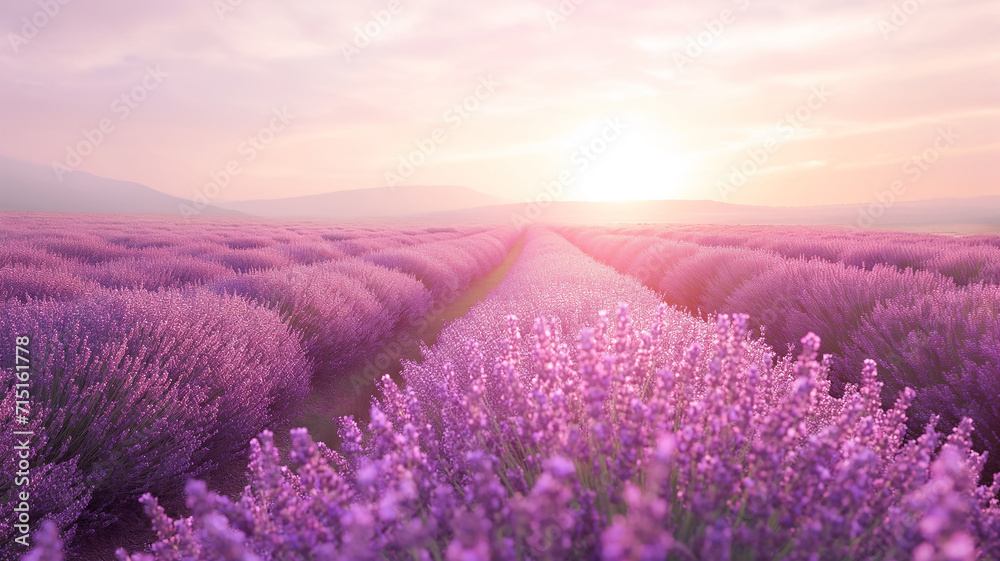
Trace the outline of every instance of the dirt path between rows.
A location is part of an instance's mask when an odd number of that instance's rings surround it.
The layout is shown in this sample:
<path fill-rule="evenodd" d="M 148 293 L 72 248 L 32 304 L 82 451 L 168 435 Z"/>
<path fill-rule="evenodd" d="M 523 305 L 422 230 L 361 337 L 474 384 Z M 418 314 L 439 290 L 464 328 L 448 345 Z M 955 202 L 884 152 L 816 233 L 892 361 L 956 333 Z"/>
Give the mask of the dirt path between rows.
<path fill-rule="evenodd" d="M 374 382 L 384 374 L 389 374 L 401 384 L 402 361 L 420 361 L 419 346 L 421 342 L 429 347 L 435 344 L 440 333 L 448 323 L 466 315 L 471 308 L 480 301 L 502 281 L 521 253 L 525 242 L 523 233 L 501 264 L 487 275 L 473 282 L 464 293 L 437 309 L 433 309 L 419 328 L 412 328 L 398 333 L 374 356 L 388 357 L 388 366 L 376 369 L 367 361 L 347 371 L 334 379 L 318 383 L 304 403 L 302 414 L 274 430 L 276 444 L 283 450 L 287 450 L 289 428 L 306 426 L 314 440 L 323 442 L 336 450 L 340 442 L 334 418 L 353 415 L 363 429 L 369 420 L 371 399 L 378 392 Z"/>

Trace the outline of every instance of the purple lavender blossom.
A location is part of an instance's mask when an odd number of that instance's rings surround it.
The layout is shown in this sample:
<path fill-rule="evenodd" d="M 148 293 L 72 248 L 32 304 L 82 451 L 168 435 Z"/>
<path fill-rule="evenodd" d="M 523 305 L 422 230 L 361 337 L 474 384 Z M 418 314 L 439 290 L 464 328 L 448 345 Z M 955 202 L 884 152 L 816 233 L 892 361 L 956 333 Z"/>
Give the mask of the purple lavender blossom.
<path fill-rule="evenodd" d="M 911 391 L 886 412 L 878 404 L 880 388 L 874 363 L 867 364 L 860 387 L 851 385 L 840 400 L 826 394 L 828 367 L 819 357 L 820 338 L 807 334 L 797 361 L 756 365 L 747 363 L 747 317 L 719 316 L 713 352 L 690 352 L 674 365 L 645 362 L 643 338 L 622 306 L 614 329 L 608 330 L 602 361 L 588 351 L 606 327 L 582 329 L 579 357 L 554 368 L 547 360 L 561 337 L 541 318 L 536 323 L 533 360 L 522 360 L 516 318 L 504 323 L 509 340 L 494 357 L 500 388 L 484 395 L 477 381 L 468 391 L 449 381 L 433 395 L 387 389 L 381 403 L 373 405 L 369 430 L 362 432 L 345 423 L 346 465 L 358 466 L 343 476 L 301 428 L 292 433 L 291 469 L 282 468 L 268 432 L 252 443 L 251 484 L 238 502 L 207 494 L 202 484 L 187 488 L 193 516 L 170 522 L 155 508 L 152 513 L 160 539 L 151 550 L 163 560 L 168 544 L 181 544 L 193 559 L 216 559 L 220 550 L 231 558 L 292 559 L 661 559 L 669 556 L 697 559 L 900 559 L 972 559 L 996 552 L 1000 481 L 991 488 L 976 486 L 984 459 L 971 448 L 972 421 L 963 421 L 936 454 L 933 424 L 919 441 L 902 442 Z M 574 427 L 575 441 L 531 437 L 554 424 Z M 535 395 L 537 386 L 572 391 L 557 407 Z M 565 384 L 559 369 L 585 372 L 581 384 Z M 614 401 L 629 394 L 636 397 L 621 416 Z M 585 414 L 571 406 L 574 396 L 593 404 Z M 464 417 L 446 407 L 448 403 L 463 403 Z M 464 450 L 463 459 L 446 456 L 446 450 Z M 458 424 L 463 419 L 477 430 L 467 434 Z M 475 381 L 485 376 L 481 370 L 466 377 Z M 437 374 L 451 380 L 450 366 Z"/>

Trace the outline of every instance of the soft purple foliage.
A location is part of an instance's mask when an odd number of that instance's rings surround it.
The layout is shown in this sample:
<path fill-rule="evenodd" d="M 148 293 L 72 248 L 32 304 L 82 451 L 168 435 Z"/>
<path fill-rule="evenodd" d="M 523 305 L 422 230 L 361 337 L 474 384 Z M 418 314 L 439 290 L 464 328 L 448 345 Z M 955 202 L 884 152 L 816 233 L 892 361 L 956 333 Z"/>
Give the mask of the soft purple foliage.
<path fill-rule="evenodd" d="M 1000 471 L 1000 344 L 1000 287 L 992 285 L 975 285 L 962 290 L 942 290 L 926 293 L 904 295 L 879 304 L 872 314 L 864 319 L 850 341 L 847 352 L 849 356 L 884 356 L 883 379 L 888 390 L 895 391 L 908 384 L 918 389 L 914 417 L 917 423 L 923 423 L 933 415 L 941 415 L 945 426 L 955 426 L 963 416 L 976 420 L 978 440 L 991 452 L 989 472 Z"/>
<path fill-rule="evenodd" d="M 234 249 L 219 245 L 214 251 L 201 255 L 202 259 L 222 265 L 234 271 L 243 273 L 260 270 L 278 269 L 291 265 L 291 260 L 282 253 L 272 248 L 264 248 Z"/>
<path fill-rule="evenodd" d="M 906 413 L 913 392 L 903 391 L 890 411 L 881 409 L 874 362 L 866 365 L 862 383 L 837 400 L 825 398 L 826 368 L 817 360 L 819 338 L 809 333 L 797 362 L 777 366 L 747 363 L 747 317 L 719 316 L 716 344 L 704 350 L 697 344 L 671 364 L 650 360 L 659 339 L 633 329 L 624 304 L 614 323 L 581 330 L 572 353 L 543 317 L 537 319 L 532 354 L 521 356 L 517 320 L 511 317 L 505 350 L 485 369 L 481 358 L 465 361 L 475 367 L 459 374 L 448 368 L 435 372 L 439 391 L 433 397 L 397 388 L 387 376 L 383 381 L 383 398 L 373 407 L 367 432 L 359 433 L 351 418 L 343 422 L 346 445 L 340 455 L 315 444 L 303 429 L 293 430 L 289 469 L 283 468 L 268 432 L 252 445 L 251 483 L 237 502 L 207 491 L 203 483 L 188 484 L 189 518 L 169 520 L 149 494 L 143 499 L 160 539 L 149 554 L 131 556 L 134 561 L 178 559 L 304 560 L 321 559 L 663 559 L 669 555 L 694 559 L 970 559 L 1000 555 L 996 529 L 1000 522 L 999 481 L 991 488 L 975 487 L 983 459 L 969 448 L 971 423 L 965 420 L 936 452 L 940 436 L 930 424 L 921 439 L 903 444 Z"/>
<path fill-rule="evenodd" d="M 446 241 L 434 242 L 407 247 L 404 253 L 375 253 L 379 258 L 351 259 L 251 273 L 217 281 L 210 286 L 214 291 L 240 295 L 275 309 L 301 336 L 308 355 L 315 363 L 322 377 L 334 376 L 379 348 L 401 327 L 412 325 L 429 311 L 436 300 L 448 300 L 476 279 L 488 273 L 503 260 L 516 238 L 516 231 L 500 230 Z M 417 279 L 410 273 L 440 267 L 445 255 L 451 266 L 441 278 Z M 405 259 L 386 258 L 405 254 Z M 384 266 L 373 265 L 371 261 L 383 262 Z"/>
<path fill-rule="evenodd" d="M 758 321 L 754 325 L 765 325 L 765 339 L 779 351 L 796 338 L 796 334 L 812 330 L 823 336 L 829 350 L 841 357 L 843 344 L 863 318 L 870 314 L 876 304 L 901 294 L 918 294 L 955 286 L 948 278 L 926 272 L 900 271 L 892 267 L 878 265 L 871 271 L 821 260 L 786 259 L 774 253 L 740 248 L 720 248 L 699 246 L 685 242 L 649 243 L 643 252 L 632 260 L 640 265 L 625 270 L 662 293 L 667 301 L 690 309 L 711 313 L 735 311 L 748 313 Z M 571 236 L 583 249 L 598 259 L 612 263 L 620 259 L 612 246 L 602 243 L 602 236 Z M 629 239 L 623 236 L 606 236 L 613 239 Z"/>
<path fill-rule="evenodd" d="M 533 330 L 535 326 L 526 318 L 547 317 L 553 330 L 563 333 L 576 333 L 602 310 L 615 306 L 618 301 L 631 301 L 630 313 L 634 321 L 642 323 L 667 322 L 675 328 L 661 335 L 662 360 L 681 353 L 694 342 L 707 346 L 713 341 L 714 333 L 705 322 L 663 304 L 656 293 L 644 287 L 635 279 L 618 274 L 610 268 L 595 262 L 558 235 L 544 230 L 535 230 L 528 233 L 521 255 L 504 279 L 486 298 L 468 311 L 465 316 L 451 324 L 439 334 L 436 346 L 426 350 L 420 364 L 406 364 L 404 375 L 416 392 L 424 391 L 421 380 L 434 380 L 434 374 L 450 362 L 457 373 L 467 369 L 464 347 L 468 340 L 476 340 L 485 354 L 490 355 L 501 353 L 506 342 L 506 334 L 497 329 L 497 320 L 512 314 L 525 319 L 518 326 L 524 333 Z M 755 343 L 749 351 L 756 360 L 763 360 L 771 353 L 763 344 Z M 526 338 L 521 341 L 520 352 L 526 353 L 531 351 L 531 341 Z M 419 371 L 428 371 L 426 376 L 417 376 Z M 435 392 L 432 384 L 426 391 Z"/>
<path fill-rule="evenodd" d="M 210 288 L 220 293 L 238 295 L 274 309 L 300 336 L 308 356 L 315 364 L 319 375 L 323 377 L 335 376 L 367 353 L 375 351 L 401 323 L 430 309 L 433 299 L 422 283 L 409 275 L 368 264 L 362 269 L 344 262 L 328 262 L 314 265 L 291 267 L 242 275 L 211 283 Z"/>
<path fill-rule="evenodd" d="M 56 443 L 48 434 L 41 415 L 37 414 L 31 415 L 27 424 L 21 424 L 15 420 L 17 394 L 13 390 L 15 381 L 13 372 L 4 368 L 0 373 L 2 387 L 6 390 L 0 404 L 0 421 L 6 429 L 0 433 L 0 449 L 10 460 L 18 456 L 17 446 L 24 444 L 24 435 L 13 435 L 15 430 L 36 433 L 29 443 L 31 468 L 30 481 L 23 490 L 27 491 L 31 500 L 31 516 L 37 519 L 44 517 L 53 522 L 63 531 L 66 541 L 71 541 L 76 532 L 78 521 L 86 509 L 92 493 L 78 465 L 78 457 L 64 457 L 48 461 L 38 456 L 38 451 Z M 0 543 L 6 544 L 13 543 L 15 514 L 13 509 L 19 501 L 12 493 L 16 477 L 17 467 L 13 461 L 7 461 L 0 465 Z"/>
<path fill-rule="evenodd" d="M 346 253 L 328 244 L 316 242 L 302 242 L 298 243 L 287 243 L 279 246 L 275 246 L 275 250 L 293 262 L 299 264 L 313 264 L 326 261 L 336 260 L 347 256 Z"/>
<path fill-rule="evenodd" d="M 11 357 L 14 334 L 32 334 L 32 414 L 27 426 L 15 421 L 12 368 L 1 362 L 0 422 L 37 431 L 32 458 L 32 520 L 41 522 L 28 561 L 62 561 L 62 541 L 74 557 L 76 544 L 147 514 L 158 538 L 146 552 L 118 557 L 140 561 L 437 559 L 895 559 L 932 560 L 1000 559 L 1000 480 L 986 477 L 1000 466 L 1000 372 L 1000 244 L 995 237 L 953 237 L 795 227 L 631 226 L 608 228 L 513 229 L 475 226 L 388 228 L 214 217 L 182 222 L 154 217 L 14 214 L 0 228 L 0 356 Z M 403 363 L 403 388 L 385 376 L 366 425 L 339 418 L 341 446 L 334 452 L 296 428 L 279 451 L 270 429 L 288 423 L 316 375 L 336 377 L 361 363 L 494 270 L 521 238 L 524 250 L 499 285 L 441 332 L 419 361 Z M 0 543 L 11 540 L 13 463 L 0 464 Z M 223 496 L 237 485 L 249 451 L 248 483 L 241 497 Z M 0 434 L 0 451 L 16 446 L 10 431 Z"/>
<path fill-rule="evenodd" d="M 704 248 L 700 251 L 680 260 L 658 279 L 657 289 L 677 304 L 692 310 L 717 311 L 727 308 L 726 298 L 734 292 L 746 282 L 766 274 L 778 266 L 780 261 L 775 259 L 774 255 L 763 252 L 750 252 L 736 248 Z"/>
<path fill-rule="evenodd" d="M 232 270 L 221 264 L 178 254 L 168 249 L 142 249 L 127 258 L 110 262 L 81 265 L 76 268 L 76 274 L 108 288 L 121 288 L 155 290 L 163 288 L 178 288 L 190 285 L 198 285 L 234 274 Z"/>
<path fill-rule="evenodd" d="M 409 273 L 421 280 L 436 297 L 449 298 L 465 290 L 471 281 L 484 275 L 498 266 L 506 256 L 518 235 L 518 231 L 513 228 L 504 228 L 455 239 L 412 246 L 380 250 L 366 255 L 362 258 L 369 262 Z"/>
<path fill-rule="evenodd" d="M 230 248 L 239 250 L 263 248 L 273 245 L 275 243 L 274 239 L 265 235 L 245 235 L 241 234 L 223 241 L 223 244 Z"/>
<path fill-rule="evenodd" d="M 239 299 L 200 292 L 140 292 L 120 291 L 64 302 L 0 303 L 0 356 L 13 357 L 15 336 L 31 333 L 32 383 L 30 390 L 31 417 L 43 439 L 34 444 L 36 474 L 50 473 L 40 481 L 35 497 L 52 497 L 34 503 L 36 518 L 50 513 L 65 529 L 77 525 L 80 533 L 93 533 L 134 508 L 134 498 L 149 490 L 174 500 L 183 481 L 192 476 L 213 476 L 244 453 L 246 441 L 257 433 L 283 419 L 306 397 L 311 369 L 294 334 L 272 312 Z M 12 394 L 14 369 L 6 360 L 2 365 L 6 395 Z M 0 519 L 10 521 L 13 502 L 4 500 L 0 506 Z M 0 482 L 0 496 L 7 496 L 14 481 L 6 476 Z M 4 411 L 6 426 L 13 426 L 9 403 Z M 76 498 L 89 493 L 82 512 Z"/>
<path fill-rule="evenodd" d="M 74 233 L 61 232 L 53 234 L 43 234 L 29 238 L 31 242 L 39 248 L 62 257 L 84 263 L 100 263 L 122 258 L 129 254 L 129 250 L 123 247 L 110 244 L 93 234 L 89 233 Z"/>
<path fill-rule="evenodd" d="M 42 300 L 46 299 L 62 301 L 75 299 L 101 291 L 99 284 L 89 281 L 74 273 L 69 265 L 63 264 L 55 267 L 43 268 L 34 266 L 12 265 L 0 268 L 0 301 L 15 301 Z"/>
<path fill-rule="evenodd" d="M 905 273 L 884 266 L 870 272 L 819 261 L 786 260 L 770 253 L 732 248 L 705 248 L 684 242 L 665 241 L 637 244 L 638 238 L 607 236 L 594 240 L 602 243 L 609 261 L 623 267 L 634 261 L 631 272 L 648 283 L 658 281 L 661 289 L 670 279 L 706 287 L 698 296 L 703 310 L 711 312 L 751 310 L 766 318 L 768 340 L 779 350 L 794 339 L 794 333 L 812 329 L 827 336 L 839 358 L 834 361 L 834 386 L 839 395 L 845 381 L 858 382 L 864 357 L 882 357 L 887 366 L 888 401 L 907 384 L 919 390 L 916 402 L 920 411 L 935 407 L 944 417 L 943 427 L 951 429 L 963 415 L 975 418 L 981 429 L 977 442 L 993 452 L 987 473 L 996 473 L 1000 444 L 990 437 L 997 429 L 996 417 L 986 405 L 972 405 L 999 394 L 993 389 L 998 379 L 982 349 L 995 349 L 996 331 L 983 321 L 964 327 L 952 325 L 967 315 L 954 313 L 959 306 L 943 305 L 930 308 L 953 323 L 933 328 L 942 334 L 955 334 L 938 351 L 924 345 L 925 339 L 912 343 L 921 353 L 943 353 L 942 362 L 931 368 L 927 364 L 908 366 L 909 358 L 902 357 L 893 349 L 899 330 L 881 332 L 895 334 L 859 338 L 884 344 L 858 352 L 851 342 L 857 337 L 859 324 L 870 319 L 876 304 L 897 295 L 960 293 L 948 280 L 925 273 Z M 615 292 L 593 276 L 593 266 L 575 264 L 564 247 L 542 258 L 538 274 L 512 283 L 503 283 L 489 300 L 495 318 L 505 309 L 516 311 L 521 317 L 541 314 L 567 316 L 566 307 L 584 311 L 589 307 L 579 301 L 567 301 L 567 294 L 580 295 L 591 289 L 599 293 Z M 963 379 L 964 393 L 958 394 L 944 387 L 931 391 L 948 392 L 938 397 L 924 390 L 929 374 L 914 376 L 898 374 L 914 368 L 923 372 L 951 371 L 953 379 Z M 462 330 L 462 336 L 490 340 L 483 328 L 469 329 L 470 323 L 485 325 L 491 317 L 482 318 L 475 308 L 455 329 Z M 981 294 L 979 305 L 965 304 L 968 310 L 979 310 L 979 318 L 989 318 L 1000 301 L 989 291 Z M 902 337 L 928 327 L 909 314 Z M 749 282 L 743 295 L 725 303 L 732 290 Z M 919 432 L 927 416 L 924 412 L 910 426 Z M 562 272 L 581 281 L 570 286 L 559 276 Z M 642 251 L 623 258 L 629 247 L 642 247 Z M 528 264 L 534 249 L 527 249 L 521 260 Z M 520 264 L 509 274 L 512 281 L 519 277 Z M 636 295 L 618 294 L 620 298 L 636 301 Z M 453 335 L 447 330 L 441 337 L 446 341 Z M 959 399 L 945 399 L 950 395 L 970 396 Z M 673 293 L 663 292 L 668 301 L 673 301 Z M 699 271 L 693 268 L 695 264 L 708 265 Z M 936 297 L 926 296 L 929 307 Z M 690 274 L 675 274 L 684 267 Z M 553 286 L 553 290 L 538 289 L 544 285 Z M 441 364 L 432 354 L 430 362 Z"/>
<path fill-rule="evenodd" d="M 619 227 L 615 233 L 643 237 L 655 237 L 688 242 L 706 246 L 727 246 L 760 249 L 774 252 L 790 258 L 815 258 L 857 266 L 869 269 L 879 264 L 892 266 L 902 270 L 908 268 L 937 272 L 952 278 L 961 286 L 981 282 L 995 284 L 1000 283 L 1000 236 L 985 235 L 958 237 L 900 232 L 858 231 L 827 227 L 778 226 L 669 225 L 651 227 Z M 601 232 L 595 229 L 574 228 L 565 230 L 571 236 L 585 236 Z"/>
<path fill-rule="evenodd" d="M 35 548 L 29 553 L 22 557 L 22 561 L 63 561 L 64 557 L 62 549 L 63 547 L 63 541 L 60 537 L 57 524 L 50 520 L 46 520 L 38 531 L 34 534 L 34 540 Z"/>
<path fill-rule="evenodd" d="M 973 418 L 979 427 L 976 445 L 991 452 L 986 474 L 1000 472 L 1000 419 L 993 399 L 1000 394 L 1000 374 L 996 369 L 1000 294 L 993 285 L 956 286 L 952 278 L 925 270 L 904 270 L 878 262 L 868 269 L 817 259 L 788 259 L 767 251 L 746 248 L 702 246 L 690 242 L 606 233 L 596 229 L 568 230 L 570 238 L 589 253 L 633 275 L 662 293 L 666 301 L 706 312 L 745 312 L 758 319 L 753 325 L 762 326 L 765 340 L 780 352 L 799 333 L 812 329 L 824 338 L 826 348 L 836 357 L 833 364 L 834 391 L 839 395 L 845 382 L 856 382 L 865 358 L 882 359 L 888 400 L 906 385 L 917 389 L 916 414 L 910 424 L 911 437 L 919 433 L 932 412 L 942 415 L 942 426 L 951 430 L 964 415 Z M 960 255 L 983 247 L 940 241 L 935 245 L 922 236 L 898 234 L 913 246 L 925 239 L 924 253 L 940 252 L 943 246 Z M 689 236 L 715 243 L 734 243 L 734 238 L 704 234 Z M 783 242 L 780 229 L 761 229 L 779 234 L 767 243 L 778 248 Z M 623 262 L 622 251 L 630 247 L 643 249 Z M 818 242 L 790 240 L 786 243 L 808 244 Z M 947 259 L 947 253 L 936 254 L 935 259 Z M 751 239 L 763 244 L 763 235 Z M 888 251 L 889 245 L 871 245 Z"/>
<path fill-rule="evenodd" d="M 56 255 L 40 249 L 24 242 L 16 242 L 8 239 L 0 238 L 5 241 L 0 247 L 0 269 L 15 265 L 30 266 L 41 268 L 57 268 L 65 265 L 67 261 Z"/>
<path fill-rule="evenodd" d="M 830 342 L 827 348 L 839 357 L 844 357 L 844 344 L 863 319 L 870 315 L 877 304 L 902 294 L 921 294 L 954 287 L 950 280 L 926 272 L 900 271 L 894 268 L 878 265 L 871 271 L 823 261 L 780 260 L 776 267 L 740 285 L 726 300 L 726 307 L 768 319 L 765 339 L 778 349 L 794 339 L 794 333 L 810 328 Z M 845 374 L 844 379 L 851 379 L 851 375 Z"/>

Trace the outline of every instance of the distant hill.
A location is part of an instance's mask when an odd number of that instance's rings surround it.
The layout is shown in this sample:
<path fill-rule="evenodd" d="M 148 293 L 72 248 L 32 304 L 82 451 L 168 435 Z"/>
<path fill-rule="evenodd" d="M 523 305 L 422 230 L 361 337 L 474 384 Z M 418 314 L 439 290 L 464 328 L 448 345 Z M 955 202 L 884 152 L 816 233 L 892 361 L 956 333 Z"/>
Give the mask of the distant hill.
<path fill-rule="evenodd" d="M 841 205 L 798 207 L 775 207 L 731 204 L 704 200 L 681 200 L 622 202 L 595 202 L 561 201 L 552 203 L 545 208 L 525 203 L 484 207 L 453 212 L 428 214 L 418 218 L 425 221 L 499 222 L 596 223 L 655 223 L 772 225 L 835 225 L 868 228 L 912 228 L 971 225 L 1000 228 L 1000 195 L 966 199 L 939 199 L 896 203 L 887 208 L 865 205 Z"/>
<path fill-rule="evenodd" d="M 513 223 L 656 223 L 772 225 L 835 225 L 879 229 L 930 229 L 936 231 L 1000 231 L 1000 195 L 965 199 L 940 199 L 894 203 L 885 209 L 876 202 L 864 204 L 797 207 L 781 207 L 740 205 L 704 200 L 662 200 L 631 202 L 594 202 L 558 201 L 543 207 L 528 203 L 516 203 L 461 186 L 402 186 L 337 191 L 316 195 L 286 198 L 215 203 L 201 211 L 206 215 L 250 215 L 264 217 L 312 218 L 341 221 L 393 223 L 428 222 Z M 180 205 L 191 203 L 137 183 L 104 178 L 81 172 L 69 172 L 60 184 L 50 167 L 0 157 L 0 211 L 180 214 Z"/>
<path fill-rule="evenodd" d="M 55 212 L 105 213 L 116 214 L 181 214 L 180 205 L 191 202 L 161 192 L 137 183 L 104 178 L 83 172 L 73 171 L 65 174 L 61 183 L 50 167 L 21 161 L 0 156 L 0 211 Z M 237 215 L 241 213 L 208 205 L 200 213 L 204 215 Z"/>
<path fill-rule="evenodd" d="M 466 187 L 454 186 L 399 186 L 339 191 L 315 195 L 287 198 L 218 203 L 221 207 L 252 215 L 267 217 L 310 217 L 340 219 L 378 218 L 390 218 L 451 211 L 506 204 L 510 201 L 487 195 Z"/>

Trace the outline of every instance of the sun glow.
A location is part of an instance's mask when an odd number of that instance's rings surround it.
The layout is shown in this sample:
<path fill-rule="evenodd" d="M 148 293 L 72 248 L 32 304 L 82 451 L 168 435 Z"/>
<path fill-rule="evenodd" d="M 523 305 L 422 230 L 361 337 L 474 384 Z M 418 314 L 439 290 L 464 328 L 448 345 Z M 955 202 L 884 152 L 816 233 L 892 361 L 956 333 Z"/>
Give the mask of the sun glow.
<path fill-rule="evenodd" d="M 595 153 L 603 146 L 599 141 L 583 148 L 590 153 L 577 161 L 587 160 L 589 164 L 581 173 L 570 198 L 577 200 L 594 201 L 659 200 L 685 198 L 692 186 L 691 175 L 694 168 L 690 156 L 685 155 L 663 136 L 643 131 L 625 131 L 619 139 L 608 143 L 602 154 Z"/>

